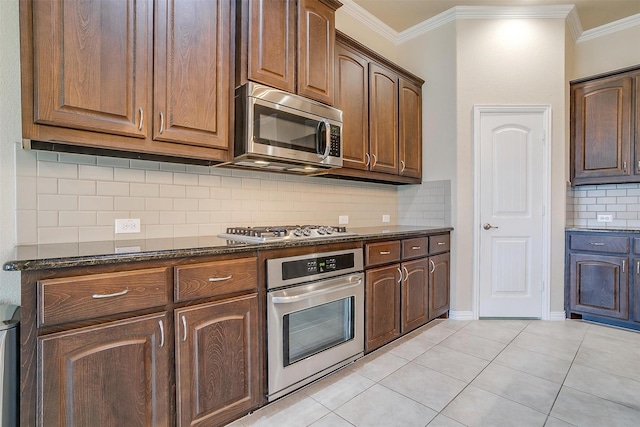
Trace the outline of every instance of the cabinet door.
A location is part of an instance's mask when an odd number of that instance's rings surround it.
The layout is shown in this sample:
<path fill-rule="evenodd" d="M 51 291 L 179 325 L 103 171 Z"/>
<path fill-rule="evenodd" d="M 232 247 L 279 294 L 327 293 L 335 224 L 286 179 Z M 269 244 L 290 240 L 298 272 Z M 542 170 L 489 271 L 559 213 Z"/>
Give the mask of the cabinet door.
<path fill-rule="evenodd" d="M 230 47 L 231 3 L 227 0 L 202 0 L 183 2 L 168 0 L 156 0 L 155 47 L 154 117 L 148 116 L 153 122 L 153 137 L 157 140 L 222 148 L 228 148 L 229 128 L 230 94 L 231 87 L 230 76 L 231 51 Z"/>
<path fill-rule="evenodd" d="M 295 60 L 296 46 L 295 42 L 296 10 L 295 1 L 283 0 L 251 0 L 249 8 L 248 39 L 248 79 L 293 93 L 296 87 L 295 76 Z"/>
<path fill-rule="evenodd" d="M 398 78 L 395 73 L 374 63 L 370 63 L 369 68 L 370 124 L 370 147 L 371 163 L 370 170 L 392 174 L 398 174 Z"/>
<path fill-rule="evenodd" d="M 578 313 L 586 313 L 622 319 L 628 319 L 628 305 L 629 301 L 628 284 L 628 258 L 624 257 L 580 254 L 570 254 L 570 272 L 569 307 L 571 311 Z"/>
<path fill-rule="evenodd" d="M 630 154 L 631 144 L 632 78 L 627 76 L 580 84 L 573 87 L 572 92 L 572 177 L 574 184 L 587 183 L 606 183 L 608 178 L 629 176 L 632 169 Z"/>
<path fill-rule="evenodd" d="M 450 306 L 450 253 L 444 253 L 429 258 L 429 311 L 430 319 L 436 318 L 447 312 Z"/>
<path fill-rule="evenodd" d="M 297 61 L 297 90 L 298 94 L 332 105 L 334 100 L 334 90 L 333 86 L 334 74 L 335 16 L 335 10 L 318 0 L 298 0 L 298 38 Z"/>
<path fill-rule="evenodd" d="M 633 319 L 636 322 L 640 322 L 640 259 L 634 259 L 633 268 L 633 303 L 632 307 Z"/>
<path fill-rule="evenodd" d="M 194 306 L 175 311 L 176 336 L 176 354 L 177 418 L 178 426 L 215 426 L 222 425 L 239 415 L 245 414 L 260 403 L 260 398 L 262 370 L 260 365 L 258 339 L 258 305 L 256 293 L 245 297 Z"/>
<path fill-rule="evenodd" d="M 635 158 L 634 171 L 636 175 L 640 175 L 640 72 L 635 78 L 635 123 L 634 127 L 635 131 L 634 143 L 635 151 Z"/>
<path fill-rule="evenodd" d="M 152 51 L 152 6 L 147 0 L 123 1 L 82 2 L 71 0 L 58 1 L 33 1 L 34 73 L 34 119 L 35 123 L 145 138 L 148 134 L 149 120 L 143 116 L 149 113 L 151 91 Z"/>
<path fill-rule="evenodd" d="M 395 264 L 391 266 L 368 270 L 366 274 L 366 285 L 365 298 L 366 302 L 365 313 L 365 351 L 369 352 L 389 342 L 399 336 L 400 332 L 400 282 L 401 278 L 399 264 Z"/>
<path fill-rule="evenodd" d="M 335 75 L 335 107 L 343 111 L 343 126 L 342 130 L 343 152 L 343 167 L 353 169 L 368 170 L 369 161 L 366 159 L 369 154 L 369 128 L 368 124 L 369 114 L 368 106 L 369 102 L 368 91 L 368 59 L 337 43 L 336 47 L 335 64 L 336 68 Z"/>
<path fill-rule="evenodd" d="M 38 381 L 39 400 L 40 404 L 37 416 L 39 426 L 167 426 L 172 424 L 169 412 L 170 371 L 168 366 L 171 343 L 167 336 L 167 314 L 157 314 L 45 336 L 38 339 L 38 355 L 42 365 Z"/>
<path fill-rule="evenodd" d="M 428 262 L 426 258 L 405 262 L 401 266 L 403 273 L 403 278 L 401 290 L 401 299 L 402 297 L 401 312 L 402 319 L 401 326 L 401 332 L 403 334 L 424 324 L 429 320 L 429 314 L 428 305 L 429 299 L 428 290 Z"/>
<path fill-rule="evenodd" d="M 421 87 L 401 78 L 399 78 L 399 158 L 400 162 L 399 175 L 421 178 L 422 174 L 422 113 L 421 102 L 422 94 Z"/>

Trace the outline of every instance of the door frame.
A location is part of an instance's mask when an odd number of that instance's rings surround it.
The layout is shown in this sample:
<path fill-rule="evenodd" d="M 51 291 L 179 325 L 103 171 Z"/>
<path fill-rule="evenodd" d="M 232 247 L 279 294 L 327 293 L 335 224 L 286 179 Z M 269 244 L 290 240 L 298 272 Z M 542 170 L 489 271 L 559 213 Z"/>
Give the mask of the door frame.
<path fill-rule="evenodd" d="M 541 113 L 543 122 L 543 140 L 542 176 L 543 192 L 542 196 L 543 202 L 542 257 L 542 291 L 541 320 L 550 320 L 550 262 L 551 250 L 550 246 L 551 236 L 551 217 L 550 213 L 551 199 L 551 119 L 552 115 L 551 105 L 473 105 L 473 150 L 474 172 L 474 200 L 473 239 L 473 276 L 472 311 L 473 319 L 479 319 L 480 289 L 480 240 L 481 236 L 480 229 L 481 225 L 480 210 L 480 151 L 481 135 L 480 120 L 484 114 L 502 113 L 506 114 Z"/>

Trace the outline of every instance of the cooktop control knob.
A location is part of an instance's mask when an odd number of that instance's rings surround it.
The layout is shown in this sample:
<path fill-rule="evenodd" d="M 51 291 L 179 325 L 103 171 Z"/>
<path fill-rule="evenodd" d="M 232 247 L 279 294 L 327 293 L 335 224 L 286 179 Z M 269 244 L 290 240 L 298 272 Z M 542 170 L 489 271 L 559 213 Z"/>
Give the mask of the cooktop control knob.
<path fill-rule="evenodd" d="M 322 226 L 317 229 L 317 233 L 320 235 L 324 235 L 326 234 L 326 230 L 324 226 L 323 228 Z"/>
<path fill-rule="evenodd" d="M 303 235 L 306 236 L 310 236 L 311 232 L 311 230 L 310 229 L 305 227 L 302 231 Z"/>
<path fill-rule="evenodd" d="M 293 234 L 297 237 L 298 237 L 302 236 L 303 232 L 304 231 L 300 228 L 296 228 L 293 232 Z"/>
<path fill-rule="evenodd" d="M 333 227 L 329 226 L 328 226 L 325 228 L 326 234 L 332 234 L 334 230 Z"/>

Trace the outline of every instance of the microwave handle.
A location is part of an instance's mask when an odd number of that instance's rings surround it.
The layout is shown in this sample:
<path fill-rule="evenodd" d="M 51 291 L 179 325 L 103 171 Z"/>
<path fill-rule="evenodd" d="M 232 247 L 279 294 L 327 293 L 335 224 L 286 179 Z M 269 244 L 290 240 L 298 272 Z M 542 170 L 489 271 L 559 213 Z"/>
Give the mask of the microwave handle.
<path fill-rule="evenodd" d="M 330 124 L 327 119 L 323 119 L 318 122 L 316 140 L 316 150 L 319 156 L 320 155 L 322 160 L 324 160 L 328 157 L 330 150 L 331 141 L 330 136 L 331 138 L 330 129 Z M 325 142 L 325 148 L 324 153 L 320 153 L 320 148 L 321 136 L 324 132 Z"/>

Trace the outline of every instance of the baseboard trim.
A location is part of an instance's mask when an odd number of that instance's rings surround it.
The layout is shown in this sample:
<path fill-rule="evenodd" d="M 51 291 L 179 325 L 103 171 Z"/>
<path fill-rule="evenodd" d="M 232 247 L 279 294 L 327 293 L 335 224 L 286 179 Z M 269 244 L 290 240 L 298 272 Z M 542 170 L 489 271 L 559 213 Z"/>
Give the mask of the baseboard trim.
<path fill-rule="evenodd" d="M 549 315 L 548 320 L 551 321 L 562 321 L 566 320 L 566 315 L 565 311 L 561 311 L 559 312 L 550 312 Z"/>
<path fill-rule="evenodd" d="M 456 311 L 450 310 L 449 313 L 449 319 L 456 320 L 474 320 L 473 312 L 471 311 Z"/>

